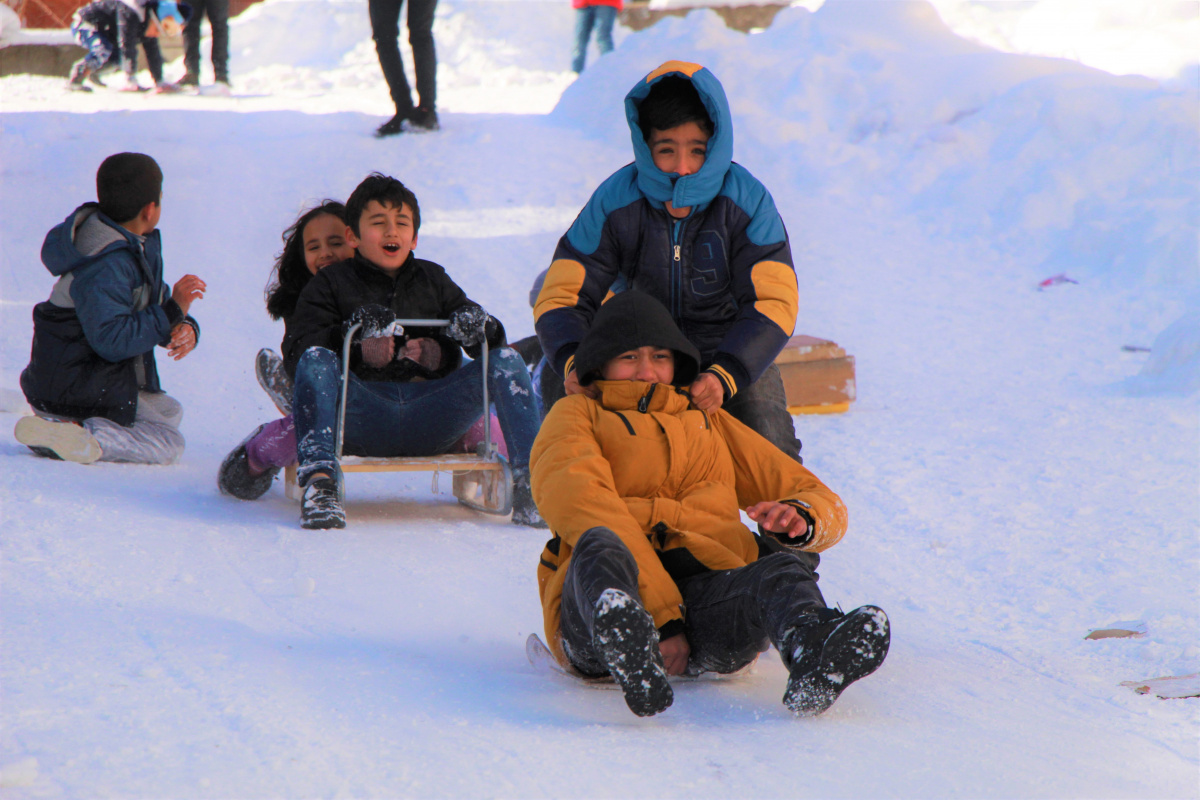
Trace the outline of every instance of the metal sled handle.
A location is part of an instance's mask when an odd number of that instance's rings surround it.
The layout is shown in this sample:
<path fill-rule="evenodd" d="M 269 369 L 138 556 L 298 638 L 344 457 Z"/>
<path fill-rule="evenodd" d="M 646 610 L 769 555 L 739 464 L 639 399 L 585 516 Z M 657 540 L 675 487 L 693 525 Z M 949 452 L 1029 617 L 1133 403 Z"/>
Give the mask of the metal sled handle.
<path fill-rule="evenodd" d="M 350 354 L 354 335 L 362 327 L 361 323 L 355 323 L 348 331 L 343 342 L 342 355 L 343 374 L 339 401 L 338 422 L 336 436 L 336 456 L 340 462 L 343 455 L 343 443 L 345 416 L 347 404 L 350 367 Z M 491 440 L 490 403 L 488 384 L 489 345 L 485 335 L 481 343 L 482 390 L 484 427 L 484 455 L 489 458 L 493 458 L 497 452 Z M 393 323 L 402 327 L 447 327 L 451 324 L 447 320 L 399 319 Z"/>

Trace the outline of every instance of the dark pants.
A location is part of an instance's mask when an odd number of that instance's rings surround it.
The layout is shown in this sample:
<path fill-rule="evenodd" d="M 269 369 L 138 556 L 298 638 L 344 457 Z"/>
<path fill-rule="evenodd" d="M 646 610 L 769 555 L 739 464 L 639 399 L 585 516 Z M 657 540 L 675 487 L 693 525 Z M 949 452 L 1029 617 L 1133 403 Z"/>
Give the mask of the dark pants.
<path fill-rule="evenodd" d="M 363 381 L 351 372 L 344 432 L 344 449 L 347 454 L 381 457 L 427 456 L 447 453 L 473 425 L 482 413 L 481 361 L 469 361 L 448 376 L 435 380 L 405 383 Z M 299 468 L 297 477 L 302 486 L 319 471 L 341 478 L 336 453 L 337 412 L 342 380 L 341 358 L 328 349 L 313 346 L 302 355 L 295 374 L 294 413 Z M 506 348 L 491 352 L 489 360 L 489 398 L 494 404 L 514 471 L 527 468 L 530 450 L 539 425 L 527 368 L 516 352 Z"/>
<path fill-rule="evenodd" d="M 723 405 L 724 409 L 737 419 L 767 439 L 785 454 L 802 464 L 800 453 L 803 443 L 796 437 L 793 419 L 787 410 L 786 396 L 779 370 L 775 364 L 770 364 L 757 381 L 739 391 Z"/>
<path fill-rule="evenodd" d="M 184 30 L 185 46 L 184 60 L 186 72 L 198 79 L 200 74 L 200 56 L 201 22 L 202 17 L 207 14 L 212 31 L 212 50 L 211 57 L 216 81 L 228 82 L 228 22 L 229 0 L 188 0 L 192 10 L 192 15 Z"/>
<path fill-rule="evenodd" d="M 786 633 L 803 614 L 827 607 L 817 585 L 819 555 L 788 552 L 774 553 L 741 568 L 703 573 L 678 583 L 685 606 L 685 632 L 690 649 L 688 674 L 707 672 L 728 673 L 744 667 L 771 644 L 779 648 Z M 604 675 L 608 670 L 596 656 L 592 641 L 595 602 L 603 591 L 616 588 L 640 600 L 637 588 L 638 567 L 632 554 L 615 533 L 604 527 L 595 527 L 579 538 L 568 565 L 561 606 L 561 627 L 564 649 L 573 665 L 586 675 Z"/>
<path fill-rule="evenodd" d="M 403 0 L 369 0 L 369 11 L 372 33 L 380 65 L 398 114 L 409 114 L 414 107 L 399 50 L 399 17 Z M 432 31 L 437 0 L 408 0 L 407 24 L 416 74 L 416 86 L 420 107 L 432 110 L 436 109 L 436 50 Z"/>

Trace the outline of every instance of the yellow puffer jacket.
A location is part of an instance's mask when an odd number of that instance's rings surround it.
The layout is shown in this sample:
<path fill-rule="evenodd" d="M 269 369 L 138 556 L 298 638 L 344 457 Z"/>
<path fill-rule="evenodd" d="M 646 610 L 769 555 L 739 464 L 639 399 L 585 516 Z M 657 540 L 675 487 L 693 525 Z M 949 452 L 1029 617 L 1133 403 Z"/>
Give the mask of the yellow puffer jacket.
<path fill-rule="evenodd" d="M 542 553 L 538 574 L 547 641 L 559 660 L 566 664 L 559 631 L 562 587 L 574 544 L 590 528 L 604 525 L 616 533 L 635 556 L 639 569 L 639 593 L 657 628 L 683 618 L 682 597 L 666 566 L 717 570 L 741 567 L 759 558 L 760 539 L 740 521 L 739 509 L 764 500 L 791 501 L 805 509 L 814 521 L 813 539 L 802 549 L 819 553 L 837 543 L 846 531 L 847 513 L 841 499 L 807 469 L 781 453 L 765 439 L 723 411 L 705 413 L 690 406 L 688 397 L 671 385 L 601 380 L 594 383 L 602 392 L 599 401 L 577 394 L 558 401 L 546 416 L 531 453 L 532 492 L 540 512 L 555 534 Z"/>

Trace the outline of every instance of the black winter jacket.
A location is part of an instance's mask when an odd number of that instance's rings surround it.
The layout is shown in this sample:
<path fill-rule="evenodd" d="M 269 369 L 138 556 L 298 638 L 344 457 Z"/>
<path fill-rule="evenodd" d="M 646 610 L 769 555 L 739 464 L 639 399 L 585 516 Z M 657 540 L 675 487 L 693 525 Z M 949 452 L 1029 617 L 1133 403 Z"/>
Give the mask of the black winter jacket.
<path fill-rule="evenodd" d="M 33 307 L 34 331 L 30 362 L 19 378 L 22 389 L 31 407 L 52 414 L 75 418 L 104 417 L 126 426 L 134 424 L 139 389 L 161 392 L 153 350 L 155 345 L 167 346 L 172 328 L 181 321 L 190 324 L 199 336 L 199 325 L 184 315 L 163 279 L 163 264 L 159 231 L 140 238 L 101 214 L 96 203 L 87 203 L 75 211 L 47 234 L 42 250 L 42 261 L 51 274 L 59 277 L 49 299 Z"/>
<path fill-rule="evenodd" d="M 468 306 L 477 306 L 447 274 L 443 267 L 433 262 L 415 258 L 412 253 L 393 277 L 361 256 L 323 268 L 310 280 L 301 293 L 293 313 L 285 321 L 285 335 L 281 347 L 286 372 L 294 379 L 299 359 L 309 347 L 324 347 L 341 355 L 344 325 L 358 307 L 374 304 L 390 308 L 398 319 L 447 319 L 454 310 Z M 380 370 L 362 363 L 359 347 L 352 349 L 351 369 L 362 380 L 404 382 L 418 378 L 431 379 L 443 377 L 459 367 L 462 359 L 462 347 L 444 334 L 444 328 L 406 328 L 403 335 L 396 337 L 398 346 L 410 338 L 433 338 L 442 347 L 443 361 L 438 370 L 427 370 L 409 360 L 393 361 Z M 488 342 L 490 350 L 506 344 L 503 326 L 497 322 Z M 479 356 L 480 346 L 465 348 L 472 359 Z"/>

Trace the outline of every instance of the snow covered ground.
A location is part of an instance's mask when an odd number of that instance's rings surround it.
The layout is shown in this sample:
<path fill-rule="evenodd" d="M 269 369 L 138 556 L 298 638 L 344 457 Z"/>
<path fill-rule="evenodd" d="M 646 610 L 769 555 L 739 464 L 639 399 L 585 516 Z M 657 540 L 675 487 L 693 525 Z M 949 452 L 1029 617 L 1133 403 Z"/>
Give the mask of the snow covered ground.
<path fill-rule="evenodd" d="M 1067 60 L 999 52 L 954 34 L 929 4 L 838 2 L 783 11 L 769 30 L 744 37 L 705 11 L 618 36 L 619 48 L 574 80 L 565 72 L 572 18 L 566 2 L 445 0 L 438 7 L 442 132 L 378 141 L 368 135 L 388 112 L 361 0 L 269 0 L 234 22 L 234 98 L 63 94 L 57 79 L 0 78 L 0 786 L 5 797 L 1200 797 L 1200 701 L 1137 695 L 1120 681 L 1200 672 L 1200 263 L 1197 256 L 1200 165 L 1194 47 L 1177 79 L 1113 75 Z M 878 603 L 893 617 L 889 661 L 818 720 L 794 720 L 780 705 L 785 671 L 771 652 L 748 678 L 680 685 L 671 711 L 647 721 L 630 716 L 618 693 L 581 688 L 533 672 L 522 644 L 541 624 L 534 573 L 544 534 L 472 513 L 431 492 L 429 475 L 348 476 L 348 530 L 317 534 L 298 529 L 298 508 L 277 488 L 257 504 L 220 497 L 214 473 L 225 452 L 274 411 L 252 377 L 252 355 L 283 335 L 263 312 L 261 292 L 283 228 L 313 199 L 345 196 L 368 171 L 385 170 L 415 187 L 424 214 L 418 254 L 439 261 L 518 337 L 532 333 L 527 287 L 596 183 L 630 158 L 620 99 L 636 79 L 668 57 L 704 62 L 726 85 L 736 120 L 735 157 L 768 184 L 790 230 L 802 291 L 798 331 L 833 339 L 857 357 L 859 400 L 842 416 L 796 418 L 807 463 L 848 501 L 852 528 L 823 561 L 822 586 L 831 604 Z M 200 349 L 179 364 L 160 358 L 165 386 L 185 404 L 188 451 L 177 467 L 81 466 L 36 460 L 12 439 L 32 308 L 52 286 L 37 257 L 43 233 L 93 194 L 94 170 L 104 156 L 124 149 L 152 153 L 166 171 L 163 228 L 168 275 L 201 274 L 210 291 L 193 309 L 204 328 Z M 1088 630 L 1134 623 L 1145 637 L 1084 641 Z M 957 5 L 979 18 L 1004 4 Z"/>

